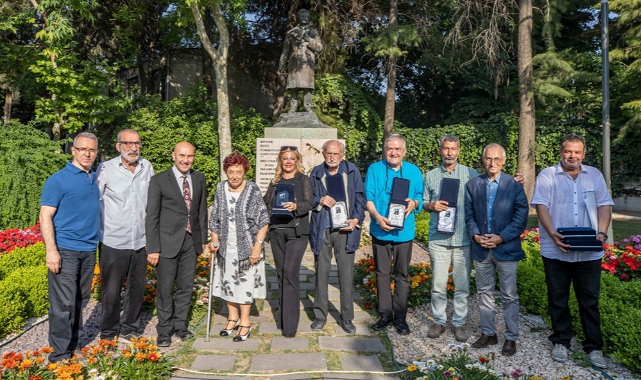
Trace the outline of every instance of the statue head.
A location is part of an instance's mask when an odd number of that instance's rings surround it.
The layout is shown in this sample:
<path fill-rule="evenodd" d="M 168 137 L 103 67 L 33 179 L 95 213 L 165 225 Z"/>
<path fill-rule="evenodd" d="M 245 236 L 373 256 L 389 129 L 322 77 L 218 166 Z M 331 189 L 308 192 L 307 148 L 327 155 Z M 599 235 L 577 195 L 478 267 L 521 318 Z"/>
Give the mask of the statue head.
<path fill-rule="evenodd" d="M 309 23 L 310 19 L 310 12 L 306 9 L 300 9 L 297 13 L 297 19 L 299 23 L 303 25 L 307 25 Z"/>

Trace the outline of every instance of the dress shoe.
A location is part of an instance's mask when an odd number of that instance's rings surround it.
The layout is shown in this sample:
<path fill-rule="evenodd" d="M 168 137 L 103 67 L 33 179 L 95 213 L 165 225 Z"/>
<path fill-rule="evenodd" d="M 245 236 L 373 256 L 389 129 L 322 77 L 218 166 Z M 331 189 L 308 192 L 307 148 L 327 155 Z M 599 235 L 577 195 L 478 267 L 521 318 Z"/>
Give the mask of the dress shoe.
<path fill-rule="evenodd" d="M 321 331 L 322 331 L 325 324 L 326 324 L 326 319 L 316 318 L 311 325 L 311 330 L 316 332 Z"/>
<path fill-rule="evenodd" d="M 404 319 L 394 320 L 394 324 L 397 330 L 397 333 L 401 335 L 409 335 L 410 333 L 410 329 L 408 325 Z"/>
<path fill-rule="evenodd" d="M 472 347 L 477 348 L 484 348 L 490 345 L 493 345 L 498 343 L 498 339 L 496 334 L 489 336 L 482 334 L 480 338 L 472 344 Z"/>
<path fill-rule="evenodd" d="M 129 342 L 134 338 L 138 338 L 142 335 L 136 331 L 129 331 L 131 332 L 126 332 L 121 334 L 118 338 L 121 340 L 129 341 Z"/>
<path fill-rule="evenodd" d="M 159 334 L 157 340 L 157 346 L 160 347 L 169 347 L 171 344 L 171 335 L 169 334 Z"/>
<path fill-rule="evenodd" d="M 247 340 L 251 332 L 251 326 L 239 326 L 238 333 L 238 334 L 234 336 L 233 341 L 236 342 L 241 342 Z M 247 330 L 246 334 L 242 335 L 241 336 L 241 332 L 245 329 Z"/>
<path fill-rule="evenodd" d="M 293 334 L 284 334 L 283 332 L 282 336 L 286 338 L 295 338 L 296 334 L 295 333 Z"/>
<path fill-rule="evenodd" d="M 454 334 L 456 340 L 460 342 L 465 342 L 469 339 L 469 335 L 466 330 L 464 326 L 455 326 L 457 327 L 452 327 L 452 330 Z"/>
<path fill-rule="evenodd" d="M 516 347 L 516 342 L 511 340 L 505 340 L 502 350 L 502 355 L 507 356 L 511 356 L 515 354 L 517 350 Z"/>
<path fill-rule="evenodd" d="M 432 339 L 434 339 L 439 338 L 441 334 L 445 332 L 446 328 L 442 325 L 437 323 L 433 323 L 430 327 L 428 331 L 428 337 Z"/>
<path fill-rule="evenodd" d="M 378 331 L 384 329 L 388 326 L 392 325 L 394 321 L 390 318 L 386 316 L 381 316 L 378 320 L 378 321 L 373 324 L 372 327 L 373 330 Z"/>
<path fill-rule="evenodd" d="M 185 328 L 183 329 L 182 329 L 175 331 L 175 335 L 179 337 L 182 341 L 185 341 L 193 337 L 194 335 L 191 331 Z"/>
<path fill-rule="evenodd" d="M 356 328 L 354 324 L 353 324 L 351 320 L 342 320 L 340 323 L 340 325 L 344 331 L 348 334 L 353 334 L 356 332 Z"/>
<path fill-rule="evenodd" d="M 238 327 L 240 322 L 239 319 L 237 320 L 228 320 L 226 326 L 224 327 L 228 327 L 230 324 L 230 322 L 234 323 L 232 328 L 230 329 L 228 329 L 226 328 L 220 331 L 220 336 L 228 336 Z"/>

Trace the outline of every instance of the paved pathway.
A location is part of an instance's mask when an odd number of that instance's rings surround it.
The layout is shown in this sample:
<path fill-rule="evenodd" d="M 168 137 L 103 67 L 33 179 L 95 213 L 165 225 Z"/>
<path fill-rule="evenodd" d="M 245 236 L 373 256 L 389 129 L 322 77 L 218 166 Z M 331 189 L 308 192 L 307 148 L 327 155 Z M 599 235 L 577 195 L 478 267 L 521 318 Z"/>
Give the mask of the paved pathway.
<path fill-rule="evenodd" d="M 361 299 L 358 291 L 354 291 L 355 317 L 353 321 L 357 328 L 356 334 L 347 335 L 337 323 L 340 317 L 339 287 L 336 266 L 333 261 L 329 282 L 330 316 L 322 332 L 312 332 L 310 326 L 313 319 L 314 271 L 314 260 L 312 251 L 305 252 L 300 272 L 301 290 L 301 316 L 298 332 L 295 338 L 284 338 L 276 327 L 275 316 L 278 305 L 278 285 L 270 247 L 266 245 L 268 294 L 261 311 L 252 316 L 252 331 L 249 339 L 244 342 L 233 342 L 230 337 L 220 337 L 219 332 L 225 325 L 227 317 L 226 305 L 220 308 L 213 317 L 210 342 L 205 342 L 204 331 L 205 321 L 192 345 L 193 359 L 190 370 L 202 371 L 238 373 L 260 373 L 270 374 L 288 372 L 333 370 L 342 371 L 383 372 L 385 362 L 390 370 L 391 356 L 389 351 L 382 342 L 377 332 L 373 332 L 369 327 L 374 320 L 373 316 L 361 307 Z M 340 374 L 333 373 L 322 376 L 326 378 L 375 379 L 385 380 L 394 378 L 363 373 L 359 374 Z M 206 379 L 229 378 L 225 376 L 197 375 L 177 372 L 173 379 L 190 377 Z M 310 378 L 308 374 L 272 377 L 276 379 Z M 240 375 L 234 378 L 250 378 Z"/>

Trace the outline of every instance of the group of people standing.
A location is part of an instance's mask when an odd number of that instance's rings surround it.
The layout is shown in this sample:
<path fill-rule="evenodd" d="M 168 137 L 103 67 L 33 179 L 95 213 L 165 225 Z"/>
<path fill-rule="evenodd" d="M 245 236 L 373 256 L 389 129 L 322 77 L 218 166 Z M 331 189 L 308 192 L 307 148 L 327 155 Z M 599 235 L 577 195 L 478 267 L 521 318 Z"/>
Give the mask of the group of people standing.
<path fill-rule="evenodd" d="M 83 308 L 88 301 L 98 241 L 102 284 L 101 339 L 138 337 L 147 262 L 157 268 L 158 346 L 170 346 L 173 334 L 184 340 L 194 337 L 187 324 L 197 255 L 204 252 L 210 232 L 209 250 L 216 256 L 212 294 L 228 303 L 228 321 L 219 334 L 242 342 L 251 335 L 250 308 L 255 299 L 267 296 L 263 243 L 270 241 L 276 267 L 280 297 L 276 320 L 284 338 L 296 336 L 300 314 L 300 267 L 308 242 L 315 255 L 315 285 L 313 331 L 322 331 L 328 318 L 328 286 L 332 256 L 337 264 L 340 298 L 340 326 L 348 333 L 356 333 L 352 296 L 355 252 L 359 245 L 365 210 L 371 217 L 370 231 L 376 272 L 379 319 L 371 326 L 375 331 L 394 325 L 400 335 L 411 333 L 406 318 L 410 282 L 408 277 L 415 234 L 415 215 L 423 210 L 430 212 L 429 251 L 432 274 L 431 307 L 434 321 L 427 336 L 437 338 L 446 331 L 447 284 L 450 267 L 455 287 L 451 327 L 456 340 L 464 342 L 470 338 L 466 328 L 472 259 L 475 266 L 482 334 L 471 346 L 481 348 L 498 343 L 495 322 L 495 280 L 498 273 L 505 327 L 502 354 L 513 355 L 517 350 L 519 311 L 516 278 L 518 263 L 524 256 L 519 237 L 526 227 L 529 206 L 523 188 L 524 178 L 502 172 L 506 159 L 505 149 L 496 143 L 486 146 L 481 157 L 486 173 L 482 174 L 457 162 L 461 147 L 457 136 L 444 135 L 439 146 L 443 164 L 425 174 L 415 165 L 404 160 L 407 149 L 404 137 L 394 134 L 384 141 L 383 160 L 369 166 L 364 183 L 358 167 L 345 159 L 345 146 L 337 140 L 326 141 L 322 149 L 324 162 L 305 175 L 298 146 L 284 146 L 279 150 L 275 175 L 264 196 L 256 184 L 246 179 L 250 160 L 236 152 L 225 158 L 222 167 L 228 178 L 218 184 L 209 220 L 207 213 L 207 192 L 204 175 L 191 169 L 196 151 L 188 141 L 177 144 L 172 153 L 173 167 L 155 176 L 152 165 L 140 157 L 141 138 L 133 129 L 119 132 L 115 146 L 121 155 L 100 165 L 95 174 L 91 169 L 99 148 L 96 136 L 83 132 L 74 139 L 71 162 L 45 182 L 41 203 L 41 227 L 46 246 L 49 275 L 51 362 L 82 354 L 77 350 Z M 568 301 L 570 285 L 573 281 L 585 334 L 584 349 L 594 365 L 605 368 L 598 306 L 600 262 L 603 253 L 570 252 L 556 228 L 583 226 L 586 209 L 585 192 L 594 192 L 598 217 L 598 239 L 606 241 L 612 203 L 599 170 L 582 164 L 586 149 L 583 137 L 571 133 L 562 140 L 559 165 L 540 172 L 531 204 L 540 216 L 541 253 L 544 261 L 552 327 L 553 359 L 566 362 L 572 330 Z M 120 320 L 120 290 L 126 278 L 123 312 Z M 390 202 L 402 205 L 399 225 L 399 207 L 390 207 Z M 397 188 L 405 198 L 398 199 Z"/>

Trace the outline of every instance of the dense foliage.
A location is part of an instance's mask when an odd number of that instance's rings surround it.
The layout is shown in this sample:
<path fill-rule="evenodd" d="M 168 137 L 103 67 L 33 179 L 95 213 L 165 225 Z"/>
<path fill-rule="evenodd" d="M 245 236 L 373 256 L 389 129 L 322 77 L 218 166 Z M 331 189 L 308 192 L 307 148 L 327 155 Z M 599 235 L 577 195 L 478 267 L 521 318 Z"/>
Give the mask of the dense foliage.
<path fill-rule="evenodd" d="M 168 102 L 162 101 L 158 95 L 140 96 L 131 112 L 117 121 L 118 128 L 109 134 L 102 136 L 111 156 L 117 154 L 114 149 L 118 129 L 129 128 L 136 130 L 140 133 L 142 144 L 141 155 L 152 163 L 156 174 L 173 166 L 171 153 L 176 143 L 183 141 L 189 141 L 196 147 L 196 153 L 193 168 L 205 174 L 209 192 L 209 203 L 213 202 L 213 191 L 220 178 L 219 150 L 215 104 L 213 100 L 205 100 L 207 90 L 202 86 L 191 87 L 186 96 L 176 98 Z M 237 108 L 232 111 L 232 149 L 246 155 L 250 162 L 250 169 L 246 177 L 254 180 L 256 139 L 263 136 L 263 130 L 266 125 L 265 120 L 252 109 L 245 111 Z"/>
<path fill-rule="evenodd" d="M 49 136 L 33 127 L 24 125 L 15 120 L 0 129 L 0 195 L 0 230 L 10 228 L 19 228 L 33 224 L 37 221 L 39 212 L 41 191 L 45 181 L 50 175 L 63 168 L 66 164 L 68 156 L 62 153 L 62 148 L 60 144 L 50 140 Z"/>

